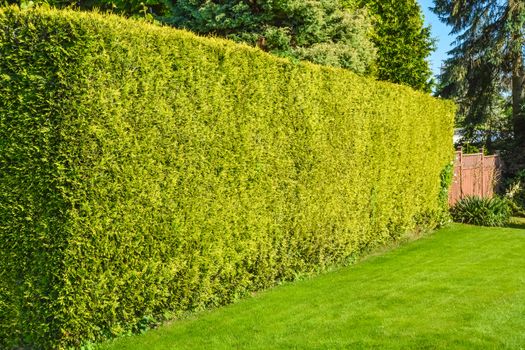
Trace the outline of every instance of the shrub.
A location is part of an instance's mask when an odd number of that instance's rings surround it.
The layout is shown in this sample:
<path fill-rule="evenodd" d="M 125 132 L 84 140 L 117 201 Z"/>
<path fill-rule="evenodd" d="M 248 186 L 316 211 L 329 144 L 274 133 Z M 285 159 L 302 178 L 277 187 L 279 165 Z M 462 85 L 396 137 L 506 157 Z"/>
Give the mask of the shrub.
<path fill-rule="evenodd" d="M 483 226 L 503 226 L 509 223 L 511 215 L 511 210 L 507 200 L 497 197 L 489 198 L 483 197 L 471 196 L 460 200 L 451 210 L 452 219 L 457 222 Z"/>
<path fill-rule="evenodd" d="M 441 170 L 452 159 L 453 105 L 407 88 L 359 77 L 347 71 L 278 59 L 252 48 L 213 38 L 200 38 L 186 32 L 111 16 L 39 8 L 25 11 L 9 7 L 0 11 L 0 243 L 0 347 L 61 348 L 145 328 L 150 320 L 161 320 L 163 315 L 228 303 L 251 291 L 263 289 L 300 274 L 321 270 L 329 265 L 343 263 L 367 247 L 383 243 L 415 228 L 415 218 L 426 218 L 427 226 L 442 209 L 439 199 Z"/>
<path fill-rule="evenodd" d="M 512 212 L 513 216 L 518 216 L 525 217 L 525 170 L 521 170 L 512 178 L 507 181 L 506 188 L 505 197 L 509 202 Z"/>

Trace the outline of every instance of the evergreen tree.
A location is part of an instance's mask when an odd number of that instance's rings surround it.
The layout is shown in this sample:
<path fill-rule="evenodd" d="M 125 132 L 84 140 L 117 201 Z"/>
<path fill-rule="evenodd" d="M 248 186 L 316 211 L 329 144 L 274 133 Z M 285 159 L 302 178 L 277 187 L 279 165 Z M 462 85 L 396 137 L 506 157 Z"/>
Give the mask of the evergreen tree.
<path fill-rule="evenodd" d="M 259 47 L 264 50 L 281 56 L 311 61 L 315 63 L 350 69 L 361 74 L 368 72 L 375 58 L 375 48 L 369 37 L 371 22 L 365 10 L 345 9 L 337 0 L 178 0 L 170 3 L 169 15 L 162 20 L 177 27 L 188 29 L 197 33 L 224 37 L 236 41 Z"/>
<path fill-rule="evenodd" d="M 344 4 L 366 6 L 374 20 L 374 31 L 372 39 L 377 49 L 376 74 L 379 79 L 410 86 L 416 89 L 430 92 L 432 72 L 428 62 L 428 58 L 434 48 L 434 43 L 431 38 L 430 27 L 425 27 L 421 10 L 416 0 L 345 0 Z"/>
<path fill-rule="evenodd" d="M 525 45 L 525 2 L 521 0 L 435 0 L 434 12 L 438 14 L 441 20 L 452 27 L 452 33 L 456 35 L 455 47 L 450 51 L 451 57 L 446 63 L 442 73 L 440 94 L 445 97 L 453 97 L 459 102 L 466 127 L 473 129 L 492 118 L 494 109 L 502 105 L 501 100 L 506 96 L 510 97 L 512 132 L 518 145 L 525 146 L 525 124 L 524 95 L 525 72 L 523 60 Z"/>

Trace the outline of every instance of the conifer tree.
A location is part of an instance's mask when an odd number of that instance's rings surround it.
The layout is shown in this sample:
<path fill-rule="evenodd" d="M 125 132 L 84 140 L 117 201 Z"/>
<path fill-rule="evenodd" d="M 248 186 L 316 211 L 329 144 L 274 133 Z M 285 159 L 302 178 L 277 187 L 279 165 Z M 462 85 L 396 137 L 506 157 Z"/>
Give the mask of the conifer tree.
<path fill-rule="evenodd" d="M 435 0 L 434 12 L 447 24 L 452 27 L 452 33 L 456 35 L 455 47 L 450 51 L 451 57 L 446 63 L 440 78 L 441 82 L 440 94 L 445 97 L 453 97 L 458 101 L 467 124 L 473 125 L 484 122 L 493 114 L 493 110 L 500 102 L 502 97 L 510 96 L 511 104 L 511 122 L 514 139 L 521 146 L 525 145 L 525 112 L 524 108 L 525 92 L 525 72 L 523 58 L 525 47 L 525 1 L 519 0 Z"/>
<path fill-rule="evenodd" d="M 370 39 L 371 23 L 365 11 L 354 8 L 350 9 L 343 7 L 339 0 L 177 0 L 169 3 L 169 14 L 162 19 L 167 23 L 202 34 L 214 35 L 260 47 L 264 50 L 281 56 L 310 61 L 315 63 L 350 69 L 361 74 L 367 73 L 375 59 L 375 48 Z"/>
<path fill-rule="evenodd" d="M 416 0 L 343 0 L 346 5 L 355 6 L 365 6 L 369 11 L 374 21 L 373 41 L 377 49 L 376 74 L 379 79 L 410 86 L 416 89 L 430 92 L 432 73 L 428 60 L 429 56 L 434 48 L 434 43 L 431 37 L 430 28 L 425 26 L 421 9 Z"/>

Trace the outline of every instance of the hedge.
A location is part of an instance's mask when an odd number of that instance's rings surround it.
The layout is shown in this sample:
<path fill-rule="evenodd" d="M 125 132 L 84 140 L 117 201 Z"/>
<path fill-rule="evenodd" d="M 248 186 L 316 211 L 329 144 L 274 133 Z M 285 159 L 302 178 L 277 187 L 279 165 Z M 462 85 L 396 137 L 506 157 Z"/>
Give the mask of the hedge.
<path fill-rule="evenodd" d="M 407 88 L 357 76 L 347 71 L 278 59 L 258 50 L 219 39 L 198 37 L 190 33 L 108 15 L 41 8 L 26 10 L 10 7 L 0 10 L 0 324 L 0 347 L 66 348 L 139 329 L 153 319 L 228 303 L 246 294 L 337 264 L 346 264 L 366 249 L 398 238 L 422 225 L 432 227 L 440 215 L 440 172 L 452 159 L 453 105 Z"/>

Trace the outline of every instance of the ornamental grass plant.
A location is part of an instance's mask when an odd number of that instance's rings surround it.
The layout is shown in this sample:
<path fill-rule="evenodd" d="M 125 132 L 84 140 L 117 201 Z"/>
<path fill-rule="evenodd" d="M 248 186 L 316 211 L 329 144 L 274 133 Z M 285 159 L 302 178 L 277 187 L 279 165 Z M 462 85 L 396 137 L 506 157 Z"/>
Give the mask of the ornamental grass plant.
<path fill-rule="evenodd" d="M 508 200 L 496 196 L 491 198 L 485 197 L 470 196 L 461 200 L 451 208 L 451 214 L 454 221 L 457 222 L 483 226 L 504 226 L 508 224 L 511 217 L 512 211 L 510 206 Z"/>

